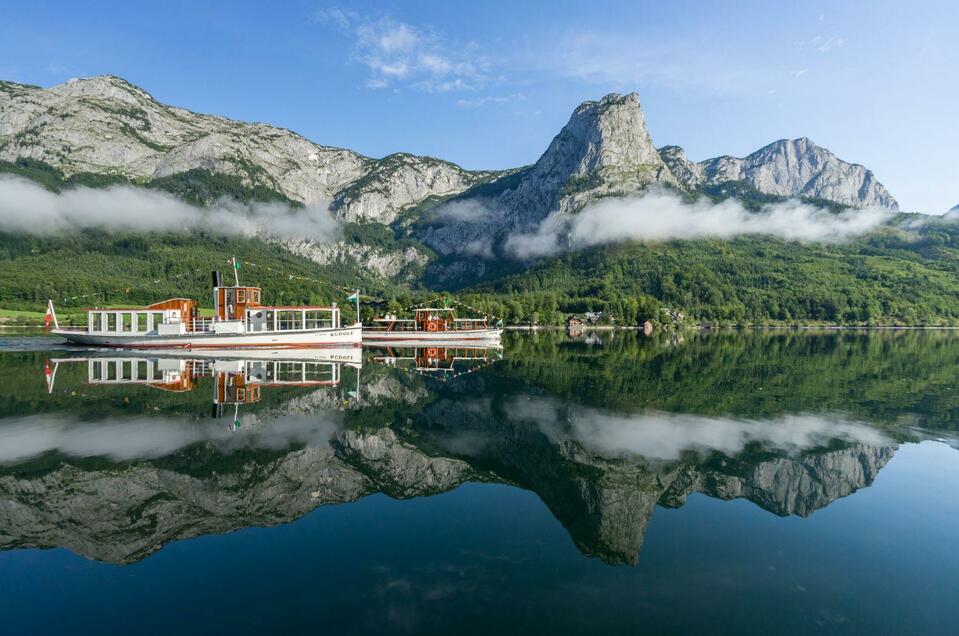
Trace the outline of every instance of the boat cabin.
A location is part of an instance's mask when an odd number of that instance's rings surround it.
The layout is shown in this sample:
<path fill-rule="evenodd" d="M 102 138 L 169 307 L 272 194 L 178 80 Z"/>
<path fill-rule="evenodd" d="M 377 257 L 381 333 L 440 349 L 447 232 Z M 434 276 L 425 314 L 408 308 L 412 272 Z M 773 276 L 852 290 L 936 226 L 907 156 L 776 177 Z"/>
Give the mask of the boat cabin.
<path fill-rule="evenodd" d="M 94 335 L 135 334 L 157 333 L 161 335 L 175 334 L 185 330 L 193 330 L 193 322 L 199 318 L 199 310 L 195 300 L 183 298 L 173 298 L 144 307 L 134 308 L 111 308 L 107 309 L 95 308 L 87 309 L 87 332 Z"/>
<path fill-rule="evenodd" d="M 247 308 L 261 307 L 261 291 L 259 287 L 217 286 L 214 290 L 214 314 L 217 320 L 221 321 L 234 320 L 245 316 Z"/>
<path fill-rule="evenodd" d="M 449 308 L 422 308 L 414 310 L 414 319 L 401 319 L 394 315 L 388 315 L 374 320 L 378 328 L 387 331 L 409 331 L 437 333 L 465 330 L 483 330 L 488 328 L 488 320 L 484 318 L 458 318 L 455 309 Z"/>

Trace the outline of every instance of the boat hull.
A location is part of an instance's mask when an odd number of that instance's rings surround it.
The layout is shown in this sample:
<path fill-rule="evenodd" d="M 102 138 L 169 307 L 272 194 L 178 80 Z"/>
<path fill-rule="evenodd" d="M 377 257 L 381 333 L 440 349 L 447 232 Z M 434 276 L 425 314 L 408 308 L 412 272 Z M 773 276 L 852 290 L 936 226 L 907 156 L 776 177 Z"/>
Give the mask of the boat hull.
<path fill-rule="evenodd" d="M 370 330 L 364 329 L 362 336 L 364 343 L 410 343 L 414 344 L 427 343 L 483 342 L 498 343 L 501 337 L 502 329 L 462 330 L 436 332 L 418 331 L 392 331 Z"/>
<path fill-rule="evenodd" d="M 362 341 L 362 331 L 359 323 L 349 327 L 296 331 L 241 333 L 237 334 L 191 333 L 174 335 L 126 334 L 91 334 L 78 330 L 55 329 L 51 332 L 65 338 L 72 344 L 101 347 L 137 349 L 299 349 L 326 347 L 359 346 Z"/>

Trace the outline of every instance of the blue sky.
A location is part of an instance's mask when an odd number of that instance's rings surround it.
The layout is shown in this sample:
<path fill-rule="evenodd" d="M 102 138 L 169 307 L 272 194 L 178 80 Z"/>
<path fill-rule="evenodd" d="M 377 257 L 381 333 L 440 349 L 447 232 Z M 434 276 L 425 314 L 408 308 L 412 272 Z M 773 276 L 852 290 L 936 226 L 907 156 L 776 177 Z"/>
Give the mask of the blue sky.
<path fill-rule="evenodd" d="M 681 144 L 694 160 L 726 153 L 741 156 L 779 138 L 807 136 L 845 159 L 869 166 L 907 210 L 939 213 L 959 203 L 959 7 L 955 2 L 540 2 L 397 2 L 391 3 L 253 2 L 0 2 L 0 78 L 48 86 L 76 77 L 112 72 L 142 86 L 162 101 L 201 111 L 284 126 L 322 144 L 348 147 L 374 157 L 401 150 L 441 157 L 471 168 L 504 168 L 534 162 L 579 102 L 613 92 L 638 91 L 656 145 Z"/>

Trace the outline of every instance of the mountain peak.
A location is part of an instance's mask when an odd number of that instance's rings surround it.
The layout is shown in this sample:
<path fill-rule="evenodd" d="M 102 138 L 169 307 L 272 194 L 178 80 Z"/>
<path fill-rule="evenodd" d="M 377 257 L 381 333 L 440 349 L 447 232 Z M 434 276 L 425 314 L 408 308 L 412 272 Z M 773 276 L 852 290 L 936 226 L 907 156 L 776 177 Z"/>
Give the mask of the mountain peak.
<path fill-rule="evenodd" d="M 113 99 L 129 103 L 135 103 L 143 100 L 156 101 L 148 92 L 120 77 L 108 74 L 81 78 L 72 78 L 66 82 L 55 86 L 48 90 L 52 92 L 75 97 L 84 96 L 105 99 Z"/>
<path fill-rule="evenodd" d="M 787 197 L 810 197 L 824 199 L 853 207 L 878 207 L 898 209 L 898 203 L 868 169 L 861 165 L 843 161 L 827 149 L 818 145 L 807 137 L 775 141 L 742 158 L 725 155 L 695 163 L 688 160 L 683 150 L 677 146 L 665 146 L 658 151 L 665 162 L 685 186 L 692 189 L 729 182 L 743 182 L 765 194 Z"/>
<path fill-rule="evenodd" d="M 575 209 L 577 204 L 563 205 L 562 198 L 577 194 L 589 196 L 587 190 L 601 190 L 604 195 L 616 193 L 623 194 L 640 190 L 657 181 L 678 185 L 657 152 L 647 129 L 638 94 L 634 93 L 623 95 L 612 92 L 598 101 L 587 101 L 577 107 L 566 124 L 534 166 L 532 178 L 550 183 L 553 191 L 547 200 L 564 211 Z"/>

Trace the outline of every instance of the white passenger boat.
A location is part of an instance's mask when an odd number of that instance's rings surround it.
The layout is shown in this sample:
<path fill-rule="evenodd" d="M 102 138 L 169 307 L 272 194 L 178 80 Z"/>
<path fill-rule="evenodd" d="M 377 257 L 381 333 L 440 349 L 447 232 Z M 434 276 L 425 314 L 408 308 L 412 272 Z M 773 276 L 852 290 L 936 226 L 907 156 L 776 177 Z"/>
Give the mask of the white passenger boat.
<path fill-rule="evenodd" d="M 261 288 L 240 286 L 238 277 L 234 286 L 223 286 L 219 272 L 214 272 L 214 315 L 210 318 L 200 317 L 198 303 L 192 299 L 174 298 L 144 307 L 122 308 L 88 308 L 86 327 L 59 327 L 52 301 L 48 301 L 48 321 L 53 323 L 52 333 L 62 336 L 72 343 L 83 345 L 144 349 L 303 348 L 361 346 L 363 326 L 359 323 L 343 327 L 340 321 L 340 309 L 335 303 L 330 306 L 277 306 L 261 305 Z"/>
<path fill-rule="evenodd" d="M 503 329 L 496 327 L 491 327 L 487 318 L 459 318 L 453 308 L 420 308 L 415 310 L 413 319 L 400 319 L 395 314 L 373 319 L 373 327 L 363 329 L 363 341 L 367 343 L 401 343 L 412 345 L 441 341 L 446 342 L 499 342 Z"/>

